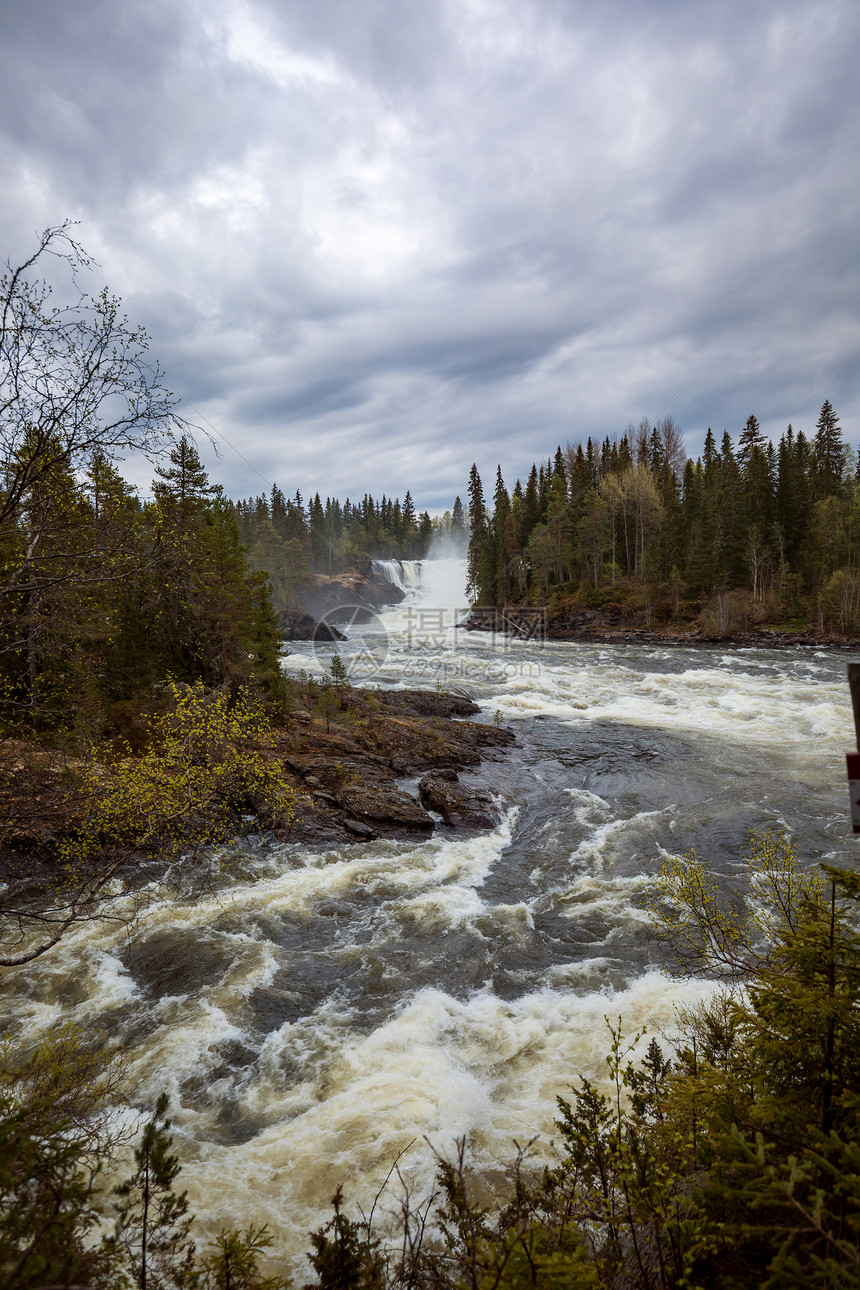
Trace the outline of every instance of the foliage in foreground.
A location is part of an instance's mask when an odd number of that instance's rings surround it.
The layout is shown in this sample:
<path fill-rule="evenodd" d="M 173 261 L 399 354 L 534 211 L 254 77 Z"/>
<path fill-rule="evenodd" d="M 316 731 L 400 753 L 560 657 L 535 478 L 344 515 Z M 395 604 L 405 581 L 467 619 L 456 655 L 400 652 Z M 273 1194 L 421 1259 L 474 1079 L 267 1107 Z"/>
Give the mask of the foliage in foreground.
<path fill-rule="evenodd" d="M 860 958 L 853 876 L 828 870 L 831 881 L 801 869 L 784 834 L 753 837 L 748 898 L 720 891 L 697 856 L 665 862 L 655 920 L 676 951 L 680 973 L 718 972 L 724 984 L 708 1001 L 682 1014 L 673 1040 L 623 1036 L 621 1019 L 610 1025 L 606 1084 L 581 1079 L 560 1102 L 554 1160 L 539 1170 L 522 1149 L 509 1172 L 509 1190 L 497 1213 L 483 1207 L 463 1142 L 452 1159 L 439 1158 L 437 1192 L 418 1203 L 404 1186 L 399 1240 L 384 1242 L 375 1228 L 376 1201 L 367 1218 L 351 1219 L 338 1188 L 331 1219 L 310 1236 L 309 1260 L 321 1290 L 528 1290 L 673 1290 L 860 1286 Z M 97 1113 L 44 1095 L 37 1066 L 57 1057 L 43 1050 L 29 1067 L 5 1069 L 0 1090 L 0 1272 L 9 1290 L 47 1285 L 134 1286 L 162 1290 L 275 1290 L 287 1283 L 260 1268 L 272 1244 L 264 1225 L 223 1232 L 203 1253 L 195 1251 L 186 1197 L 175 1189 L 179 1166 L 173 1155 L 164 1099 L 143 1131 L 132 1175 L 108 1197 L 97 1192 L 101 1154 L 83 1128 Z"/>
<path fill-rule="evenodd" d="M 74 782 L 78 823 L 57 846 L 49 889 L 43 892 L 28 876 L 6 884 L 0 895 L 0 966 L 16 966 L 46 953 L 77 923 L 106 915 L 107 894 L 115 880 L 134 876 L 141 857 L 155 853 L 161 865 L 223 843 L 241 831 L 243 813 L 286 824 L 293 818 L 295 797 L 280 758 L 270 755 L 272 729 L 261 700 L 247 689 L 206 692 L 201 683 L 186 685 L 171 681 L 163 687 L 163 710 L 148 723 L 146 748 L 136 756 L 126 745 L 113 757 L 94 747 L 88 760 L 79 763 Z M 0 843 L 17 825 L 14 815 L 0 819 Z M 115 895 L 126 894 L 121 880 Z"/>

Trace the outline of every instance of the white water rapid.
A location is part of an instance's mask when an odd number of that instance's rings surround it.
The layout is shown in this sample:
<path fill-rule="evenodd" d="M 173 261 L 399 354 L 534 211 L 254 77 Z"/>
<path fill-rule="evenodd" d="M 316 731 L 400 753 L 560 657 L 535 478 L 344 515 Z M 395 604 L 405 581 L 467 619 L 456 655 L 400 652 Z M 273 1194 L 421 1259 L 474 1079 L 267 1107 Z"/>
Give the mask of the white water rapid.
<path fill-rule="evenodd" d="M 423 561 L 420 583 L 398 608 L 380 616 L 386 645 L 377 658 L 379 684 L 463 689 L 517 732 L 517 746 L 478 774 L 507 804 L 503 822 L 491 833 L 469 836 L 441 828 L 429 841 L 358 843 L 323 852 L 261 840 L 250 849 L 243 879 L 167 900 L 157 886 L 131 936 L 113 924 L 82 926 L 39 962 L 2 976 L 3 1025 L 29 1039 L 52 1032 L 64 1019 L 124 1041 L 141 1106 L 167 1089 L 190 1202 L 209 1226 L 265 1220 L 298 1261 L 340 1180 L 348 1200 L 368 1207 L 396 1154 L 414 1140 L 399 1166 L 423 1195 L 433 1172 L 430 1142 L 443 1151 L 467 1134 L 475 1163 L 489 1173 L 513 1155 L 512 1140 L 551 1135 L 555 1100 L 581 1072 L 600 1078 L 607 1041 L 603 1017 L 623 1014 L 626 1032 L 672 1026 L 675 1007 L 708 988 L 681 984 L 664 975 L 645 909 L 662 855 L 696 849 L 718 872 L 731 873 L 753 828 L 785 825 L 808 858 L 850 862 L 857 851 L 849 831 L 844 755 L 853 735 L 843 653 L 518 642 L 457 629 L 466 610 L 463 563 Z M 322 669 L 329 655 L 297 644 L 286 666 Z M 346 660 L 360 647 L 360 631 L 337 648 Z"/>

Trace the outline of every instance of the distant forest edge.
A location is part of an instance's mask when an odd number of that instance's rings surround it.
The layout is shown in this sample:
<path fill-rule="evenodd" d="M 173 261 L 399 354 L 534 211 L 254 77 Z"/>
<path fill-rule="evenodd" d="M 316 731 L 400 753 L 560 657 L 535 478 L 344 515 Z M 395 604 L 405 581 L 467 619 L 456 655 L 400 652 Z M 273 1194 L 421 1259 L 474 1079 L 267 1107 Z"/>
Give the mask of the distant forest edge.
<path fill-rule="evenodd" d="M 417 514 L 409 491 L 404 501 L 366 496 L 358 504 L 315 496 L 308 506 L 273 487 L 271 494 L 235 504 L 238 525 L 252 568 L 269 575 L 277 610 L 300 606 L 313 580 L 356 566 L 364 558 L 423 559 L 438 533 L 468 544 L 468 596 L 478 606 L 545 605 L 557 619 L 609 627 L 668 627 L 720 638 L 765 627 L 846 637 L 860 633 L 860 464 L 844 441 L 838 417 L 826 400 L 811 438 L 789 425 L 777 444 L 765 437 L 754 414 L 748 418 L 735 444 L 727 431 L 719 444 L 709 427 L 699 459 L 687 458 L 681 429 L 670 416 L 629 426 L 623 435 L 559 446 L 554 457 L 533 465 L 524 484 L 518 479 L 510 493 L 498 467 L 493 496 L 488 500 L 476 465 L 469 476 L 467 517 L 459 497 L 441 519 Z"/>
<path fill-rule="evenodd" d="M 558 448 L 554 459 L 532 468 L 524 488 L 519 479 L 510 495 L 498 470 L 491 514 L 485 505 L 482 482 L 474 466 L 469 481 L 469 591 L 480 606 L 544 603 L 559 616 L 577 611 L 609 625 L 694 627 L 706 636 L 725 636 L 767 626 L 848 636 L 860 629 L 860 475 L 830 402 L 824 402 L 812 440 L 789 426 L 776 446 L 763 435 L 755 415 L 748 418 L 736 445 L 725 431 L 719 447 L 709 427 L 700 459 L 687 459 L 680 430 L 671 417 L 630 427 L 622 437 Z"/>

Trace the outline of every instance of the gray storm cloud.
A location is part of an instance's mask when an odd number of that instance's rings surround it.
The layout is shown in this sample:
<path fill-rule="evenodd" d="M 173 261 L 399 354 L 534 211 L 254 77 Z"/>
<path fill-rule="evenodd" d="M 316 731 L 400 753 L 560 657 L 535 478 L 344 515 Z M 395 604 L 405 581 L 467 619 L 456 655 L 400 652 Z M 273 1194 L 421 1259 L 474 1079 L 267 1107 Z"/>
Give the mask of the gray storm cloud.
<path fill-rule="evenodd" d="M 170 383 L 250 464 L 225 446 L 209 467 L 234 496 L 260 490 L 263 479 L 308 493 L 412 492 L 421 506 L 448 506 L 475 459 L 488 474 L 499 460 L 509 482 L 568 438 L 610 434 L 670 402 L 694 453 L 708 424 L 737 433 L 752 410 L 770 433 L 812 424 L 823 398 L 830 397 L 851 440 L 860 436 L 858 289 L 858 114 L 854 84 L 860 10 L 850 3 L 741 5 L 521 3 L 481 0 L 410 6 L 391 0 L 330 0 L 208 4 L 35 0 L 4 9 L 0 61 L 3 254 L 19 261 L 32 247 L 34 230 L 71 216 L 100 265 L 92 285 L 109 284 L 147 328 Z"/>

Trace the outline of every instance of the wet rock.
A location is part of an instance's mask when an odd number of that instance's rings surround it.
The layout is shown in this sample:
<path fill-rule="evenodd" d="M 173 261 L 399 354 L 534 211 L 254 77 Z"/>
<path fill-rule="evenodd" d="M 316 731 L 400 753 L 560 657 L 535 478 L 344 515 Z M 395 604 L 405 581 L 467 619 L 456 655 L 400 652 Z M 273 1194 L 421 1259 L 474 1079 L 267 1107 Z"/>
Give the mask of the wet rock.
<path fill-rule="evenodd" d="M 289 830 L 289 840 L 316 843 L 326 838 L 333 842 L 361 836 L 346 825 L 349 819 L 367 826 L 376 836 L 411 838 L 426 835 L 440 819 L 465 828 L 494 828 L 500 815 L 489 798 L 458 786 L 457 771 L 477 767 L 482 759 L 496 757 L 514 741 L 513 731 L 463 719 L 480 710 L 467 696 L 446 692 L 364 690 L 347 686 L 341 693 L 339 719 L 343 724 L 328 726 L 316 717 L 308 730 L 294 725 L 285 734 L 280 757 L 302 789 L 311 794 L 298 813 L 303 819 Z M 416 778 L 430 771 L 460 795 L 447 801 L 447 815 L 434 807 L 435 821 L 417 799 L 397 786 L 396 777 Z"/>
<path fill-rule="evenodd" d="M 374 839 L 378 836 L 370 826 L 365 823 L 347 817 L 343 822 L 343 826 L 347 831 L 363 840 L 369 841 Z"/>
<path fill-rule="evenodd" d="M 369 560 L 362 569 L 356 569 L 331 576 L 320 574 L 313 575 L 311 582 L 301 590 L 302 606 L 300 611 L 288 611 L 317 619 L 325 617 L 328 622 L 343 607 L 348 607 L 347 621 L 355 621 L 354 612 L 356 608 L 365 609 L 371 615 L 380 609 L 400 603 L 404 598 L 404 592 L 390 581 L 379 571 L 372 571 Z M 311 639 L 297 636 L 293 639 Z"/>
<path fill-rule="evenodd" d="M 315 641 L 342 641 L 347 639 L 346 635 L 331 623 L 319 621 L 315 624 L 311 639 Z"/>
<path fill-rule="evenodd" d="M 480 710 L 479 706 L 467 697 L 450 692 L 442 691 L 437 692 L 413 690 L 394 691 L 377 691 L 377 699 L 387 709 L 407 715 L 436 717 L 445 719 L 453 717 L 461 718 L 476 715 Z"/>
<path fill-rule="evenodd" d="M 426 832 L 433 829 L 433 821 L 421 805 L 413 797 L 391 786 L 368 787 L 364 785 L 345 789 L 338 796 L 339 804 L 361 823 L 369 823 L 378 830 L 394 828 Z"/>
<path fill-rule="evenodd" d="M 419 785 L 419 797 L 423 806 L 439 813 L 447 824 L 456 827 L 470 829 L 481 829 L 494 828 L 500 821 L 499 810 L 492 798 L 485 792 L 460 784 L 454 771 L 432 771 L 423 777 Z"/>
<path fill-rule="evenodd" d="M 297 610 L 285 610 L 278 613 L 278 623 L 284 639 L 290 641 L 303 641 L 313 639 L 313 631 L 316 620 L 310 614 Z"/>
<path fill-rule="evenodd" d="M 273 830 L 275 841 L 310 846 L 328 846 L 346 840 L 349 836 L 342 821 L 328 811 L 316 810 L 302 802 L 297 811 L 296 818 L 289 823 Z"/>
<path fill-rule="evenodd" d="M 285 641 L 296 641 L 343 640 L 347 638 L 339 630 L 328 622 L 320 622 L 311 614 L 298 610 L 284 610 L 279 613 L 278 618 L 279 628 Z"/>
<path fill-rule="evenodd" d="M 290 769 L 303 779 L 303 783 L 331 794 L 340 802 L 343 790 L 367 781 L 375 782 L 381 778 L 386 779 L 390 776 L 385 764 L 370 757 L 350 756 L 341 758 L 335 750 L 328 754 L 294 755 L 284 759 Z"/>

